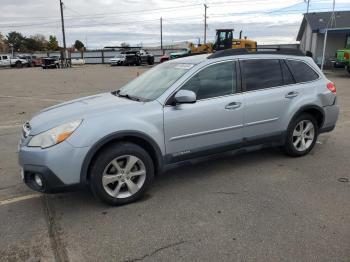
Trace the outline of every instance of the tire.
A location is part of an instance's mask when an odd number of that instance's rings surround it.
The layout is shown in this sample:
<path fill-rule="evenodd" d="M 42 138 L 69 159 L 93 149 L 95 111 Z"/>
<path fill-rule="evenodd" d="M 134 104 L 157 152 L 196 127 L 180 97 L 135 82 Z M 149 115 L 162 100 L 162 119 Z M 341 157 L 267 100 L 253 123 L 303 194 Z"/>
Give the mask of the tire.
<path fill-rule="evenodd" d="M 350 75 L 350 66 L 347 67 L 347 71 Z"/>
<path fill-rule="evenodd" d="M 148 65 L 153 65 L 154 63 L 154 58 L 149 57 L 147 63 L 148 61 Z"/>
<path fill-rule="evenodd" d="M 313 148 L 316 142 L 319 132 L 319 128 L 316 119 L 311 115 L 307 113 L 303 113 L 292 120 L 288 127 L 286 139 L 284 147 L 284 150 L 288 156 L 297 157 L 303 156 L 309 153 Z M 310 127 L 309 131 L 306 130 Z"/>
<path fill-rule="evenodd" d="M 18 61 L 16 63 L 16 67 L 18 68 L 22 68 L 23 66 L 22 62 Z"/>
<path fill-rule="evenodd" d="M 112 144 L 101 151 L 95 159 L 92 165 L 90 176 L 90 184 L 93 194 L 98 198 L 108 204 L 114 206 L 126 204 L 136 201 L 144 194 L 151 184 L 154 178 L 154 167 L 153 162 L 149 154 L 141 147 L 135 144 L 127 142 L 121 142 Z M 127 165 L 127 163 L 135 163 L 133 164 Z"/>

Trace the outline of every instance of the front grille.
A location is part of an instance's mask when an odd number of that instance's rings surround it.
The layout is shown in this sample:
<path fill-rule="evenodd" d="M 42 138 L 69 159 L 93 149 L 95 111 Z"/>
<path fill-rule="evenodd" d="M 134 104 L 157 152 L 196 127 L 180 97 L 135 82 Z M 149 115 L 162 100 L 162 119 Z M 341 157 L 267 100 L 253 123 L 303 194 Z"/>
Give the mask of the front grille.
<path fill-rule="evenodd" d="M 31 128 L 29 122 L 27 122 L 23 125 L 22 130 L 22 134 L 23 138 L 27 138 L 30 132 Z"/>

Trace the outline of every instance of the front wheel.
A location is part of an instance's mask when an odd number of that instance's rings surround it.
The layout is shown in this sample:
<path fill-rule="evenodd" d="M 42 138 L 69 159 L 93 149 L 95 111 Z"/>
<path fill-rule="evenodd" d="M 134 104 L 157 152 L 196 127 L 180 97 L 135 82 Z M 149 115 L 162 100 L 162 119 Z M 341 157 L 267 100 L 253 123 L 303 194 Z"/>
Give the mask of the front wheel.
<path fill-rule="evenodd" d="M 94 194 L 96 196 L 103 201 L 111 205 L 120 205 L 133 202 L 140 198 L 146 191 L 153 181 L 154 175 L 154 168 L 152 160 L 148 153 L 144 149 L 133 143 L 121 142 L 123 143 L 116 143 L 109 146 L 99 153 L 92 165 L 91 174 L 91 187 Z"/>
<path fill-rule="evenodd" d="M 318 136 L 318 127 L 317 123 L 315 119 L 312 115 L 304 113 L 294 119 L 293 119 L 288 128 L 286 140 L 284 148 L 286 153 L 291 156 L 296 157 L 302 156 L 307 154 L 311 151 L 315 144 Z"/>

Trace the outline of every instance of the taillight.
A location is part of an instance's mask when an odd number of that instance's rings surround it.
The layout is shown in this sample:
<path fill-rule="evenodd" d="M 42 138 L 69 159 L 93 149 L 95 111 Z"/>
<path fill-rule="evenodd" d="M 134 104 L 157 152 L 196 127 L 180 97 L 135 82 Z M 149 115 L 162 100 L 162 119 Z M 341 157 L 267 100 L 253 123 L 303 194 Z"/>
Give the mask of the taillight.
<path fill-rule="evenodd" d="M 327 85 L 327 87 L 332 93 L 336 94 L 336 88 L 333 82 L 329 82 Z"/>
<path fill-rule="evenodd" d="M 344 53 L 344 60 L 348 60 L 349 58 L 349 53 L 345 52 Z"/>

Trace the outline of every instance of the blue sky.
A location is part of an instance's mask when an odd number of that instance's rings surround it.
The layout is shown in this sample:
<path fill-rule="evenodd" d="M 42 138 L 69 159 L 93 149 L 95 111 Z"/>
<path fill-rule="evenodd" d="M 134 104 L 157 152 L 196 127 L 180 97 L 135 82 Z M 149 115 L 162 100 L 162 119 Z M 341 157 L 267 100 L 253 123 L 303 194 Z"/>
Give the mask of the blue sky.
<path fill-rule="evenodd" d="M 193 0 L 151 0 L 147 1 L 133 0 L 64 0 L 65 6 L 64 10 L 66 21 L 67 44 L 71 45 L 77 38 L 87 43 L 89 48 L 99 48 L 110 45 L 118 45 L 122 42 L 127 42 L 133 45 L 139 44 L 148 45 L 159 45 L 159 18 L 163 16 L 163 43 L 170 43 L 182 41 L 189 41 L 198 42 L 199 38 L 203 41 L 203 18 L 204 10 L 203 3 L 207 3 L 208 40 L 214 40 L 215 28 L 234 28 L 236 37 L 241 29 L 244 35 L 257 41 L 261 44 L 284 43 L 294 43 L 302 18 L 302 13 L 306 12 L 306 3 L 302 0 L 230 0 L 209 0 L 205 1 Z M 54 33 L 61 42 L 61 32 L 58 1 L 36 0 L 2 0 L 1 6 L 2 14 L 0 18 L 0 32 L 4 34 L 14 30 L 21 32 L 28 36 L 39 33 L 47 36 Z M 319 11 L 331 11 L 333 0 L 310 0 L 310 12 Z M 350 10 L 350 0 L 336 0 L 336 10 Z"/>

